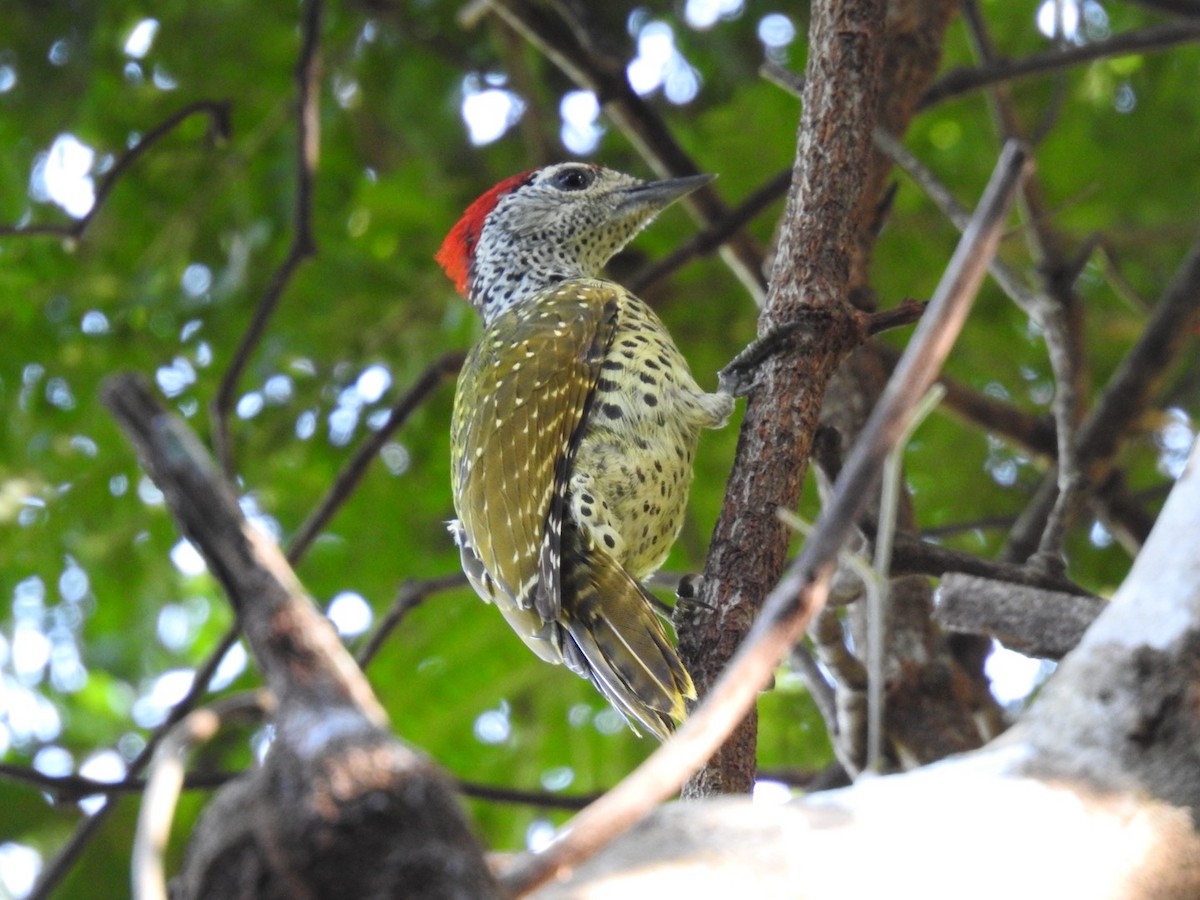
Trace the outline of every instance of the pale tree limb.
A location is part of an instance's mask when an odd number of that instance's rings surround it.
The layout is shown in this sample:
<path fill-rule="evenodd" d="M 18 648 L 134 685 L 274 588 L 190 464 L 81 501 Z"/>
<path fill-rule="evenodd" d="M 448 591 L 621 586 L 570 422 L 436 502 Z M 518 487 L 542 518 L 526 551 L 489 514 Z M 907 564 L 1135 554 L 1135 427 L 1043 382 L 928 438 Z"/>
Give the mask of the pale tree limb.
<path fill-rule="evenodd" d="M 1200 895 L 1200 840 L 1193 821 L 1200 798 L 1200 558 L 1180 534 L 1200 534 L 1200 445 L 1198 441 L 1146 544 L 1118 592 L 1016 725 L 987 747 L 907 773 L 863 780 L 848 788 L 823 792 L 775 808 L 732 797 L 664 807 L 564 881 L 539 893 L 540 900 L 580 897 L 603 900 L 668 894 L 806 898 L 898 896 L 951 900 L 963 897 L 1106 897 L 1124 900 L 1188 900 Z M 997 865 L 997 848 L 1003 848 L 1004 865 Z"/>
<path fill-rule="evenodd" d="M 184 757 L 195 747 L 211 740 L 225 721 L 234 718 L 259 719 L 274 703 L 269 694 L 256 693 L 249 695 L 238 695 L 218 701 L 211 706 L 193 711 L 171 729 L 160 743 L 151 764 L 140 809 L 133 843 L 131 865 L 133 895 L 138 900 L 167 900 L 165 856 L 176 804 L 185 782 Z"/>
<path fill-rule="evenodd" d="M 1107 602 L 1096 597 L 1050 590 L 958 573 L 949 573 L 941 582 L 935 614 L 936 620 L 949 631 L 977 635 L 997 640 L 1010 649 L 1031 656 L 1057 660 L 1075 648 L 1086 630 L 1105 608 Z"/>

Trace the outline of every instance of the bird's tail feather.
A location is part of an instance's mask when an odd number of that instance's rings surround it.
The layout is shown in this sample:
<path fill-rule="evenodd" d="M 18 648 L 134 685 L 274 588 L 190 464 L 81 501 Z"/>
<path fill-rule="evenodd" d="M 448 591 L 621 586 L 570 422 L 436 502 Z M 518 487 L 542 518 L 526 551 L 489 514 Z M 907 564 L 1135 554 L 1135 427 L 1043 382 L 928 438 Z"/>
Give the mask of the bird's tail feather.
<path fill-rule="evenodd" d="M 692 680 L 670 643 L 655 612 L 650 594 L 601 548 L 590 545 L 579 552 L 564 554 L 563 587 L 563 619 L 568 635 L 563 642 L 564 662 L 580 675 L 587 677 L 635 729 L 638 723 L 664 741 L 685 713 L 685 699 L 696 697 Z M 572 528 L 572 538 L 591 545 L 588 535 Z"/>

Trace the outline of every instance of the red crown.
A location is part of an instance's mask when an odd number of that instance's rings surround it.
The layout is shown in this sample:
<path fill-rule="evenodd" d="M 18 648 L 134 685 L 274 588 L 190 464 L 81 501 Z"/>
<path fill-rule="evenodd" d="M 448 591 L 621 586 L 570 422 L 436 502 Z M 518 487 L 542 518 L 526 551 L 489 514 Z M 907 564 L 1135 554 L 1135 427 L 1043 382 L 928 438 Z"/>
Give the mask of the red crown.
<path fill-rule="evenodd" d="M 461 294 L 466 295 L 472 258 L 485 220 L 498 203 L 501 197 L 528 182 L 535 169 L 502 180 L 471 203 L 455 226 L 449 231 L 434 259 L 439 263 Z"/>

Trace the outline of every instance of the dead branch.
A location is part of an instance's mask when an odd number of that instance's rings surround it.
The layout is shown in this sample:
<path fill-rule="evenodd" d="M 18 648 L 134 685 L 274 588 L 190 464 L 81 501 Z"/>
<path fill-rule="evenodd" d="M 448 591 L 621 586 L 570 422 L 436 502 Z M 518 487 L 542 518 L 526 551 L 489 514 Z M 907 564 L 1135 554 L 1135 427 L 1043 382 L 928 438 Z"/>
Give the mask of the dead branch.
<path fill-rule="evenodd" d="M 951 572 L 941 582 L 934 617 L 946 630 L 995 638 L 1008 648 L 1027 655 L 1058 660 L 1076 647 L 1083 634 L 1105 607 L 1106 602 L 1096 597 L 1050 590 Z"/>
<path fill-rule="evenodd" d="M 328 620 L 310 602 L 276 544 L 246 521 L 232 490 L 182 420 L 165 412 L 138 376 L 118 376 L 106 384 L 103 397 L 138 450 L 143 465 L 162 492 L 184 535 L 196 545 L 237 611 L 250 648 L 277 702 L 274 740 L 262 767 L 223 788 L 212 801 L 194 833 L 176 891 L 178 897 L 241 896 L 253 886 L 256 896 L 324 896 L 335 890 L 346 896 L 373 896 L 402 890 L 429 895 L 493 896 L 494 889 L 479 848 L 452 797 L 448 781 L 427 760 L 387 732 L 385 714 Z"/>

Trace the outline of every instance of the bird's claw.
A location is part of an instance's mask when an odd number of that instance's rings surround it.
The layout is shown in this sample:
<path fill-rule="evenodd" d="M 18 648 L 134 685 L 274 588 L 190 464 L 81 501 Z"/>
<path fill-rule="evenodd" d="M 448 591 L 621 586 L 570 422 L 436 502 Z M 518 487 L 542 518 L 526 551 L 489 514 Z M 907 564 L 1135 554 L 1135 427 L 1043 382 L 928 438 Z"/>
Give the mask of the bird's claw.
<path fill-rule="evenodd" d="M 788 345 L 790 339 L 804 324 L 800 321 L 792 321 L 774 328 L 766 334 L 753 340 L 724 367 L 718 372 L 718 382 L 719 390 L 734 397 L 743 397 L 749 394 L 756 384 L 758 372 L 762 362 Z"/>
<path fill-rule="evenodd" d="M 689 574 L 683 576 L 680 580 L 676 590 L 676 607 L 690 613 L 699 610 L 713 611 L 713 606 L 700 600 L 698 596 L 700 587 L 704 577 L 699 574 Z"/>

